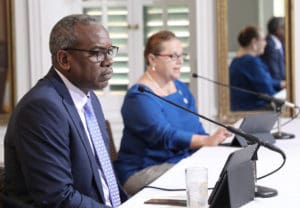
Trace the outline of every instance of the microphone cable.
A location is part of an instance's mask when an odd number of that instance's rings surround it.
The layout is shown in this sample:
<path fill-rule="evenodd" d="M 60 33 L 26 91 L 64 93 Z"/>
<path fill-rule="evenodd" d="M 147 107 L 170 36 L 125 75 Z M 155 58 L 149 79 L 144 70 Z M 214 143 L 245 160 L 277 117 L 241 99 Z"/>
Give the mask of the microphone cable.
<path fill-rule="evenodd" d="M 259 180 L 266 177 L 271 175 L 278 171 L 285 165 L 286 161 L 286 156 L 284 152 L 279 148 L 267 142 L 265 142 L 254 136 L 250 134 L 248 134 L 240 130 L 230 126 L 227 126 L 227 129 L 233 133 L 234 133 L 243 137 L 247 140 L 253 143 L 258 143 L 259 146 L 258 147 L 256 151 L 257 152 L 259 147 L 261 146 L 265 147 L 270 150 L 278 153 L 282 156 L 283 160 L 282 164 L 279 167 L 272 171 L 260 177 L 256 177 L 256 180 Z"/>
<path fill-rule="evenodd" d="M 161 187 L 154 186 L 146 185 L 143 187 L 142 188 L 142 189 L 147 188 L 156 189 L 166 191 L 186 191 L 186 189 L 185 188 L 179 189 L 181 188 L 176 189 L 173 189 Z"/>
<path fill-rule="evenodd" d="M 141 188 L 141 189 L 148 188 L 160 190 L 165 191 L 171 191 L 169 192 L 175 191 L 173 192 L 178 191 L 186 191 L 186 189 L 184 188 L 169 188 L 154 186 L 146 185 Z M 281 169 L 285 164 L 286 160 L 284 159 L 282 163 L 279 167 L 272 171 L 262 176 L 256 178 L 257 181 L 264 178 L 269 176 L 275 173 Z M 209 187 L 208 190 L 212 190 L 216 187 Z"/>
<path fill-rule="evenodd" d="M 273 174 L 280 170 L 285 164 L 286 162 L 286 156 L 284 152 L 282 151 L 278 152 L 277 150 L 276 152 L 280 153 L 283 159 L 283 161 L 279 167 L 272 171 L 262 176 L 258 177 L 256 175 L 256 181 L 257 181 Z M 257 159 L 257 154 L 258 150 L 261 145 L 262 144 L 258 144 L 258 145 L 255 151 L 255 154 L 253 155 L 256 155 L 252 157 L 252 161 L 256 163 Z M 256 169 L 255 167 L 255 171 L 257 175 Z"/>
<path fill-rule="evenodd" d="M 284 158 L 282 163 L 279 167 L 272 171 L 262 176 L 256 178 L 256 180 L 259 180 L 269 176 L 277 172 L 278 171 L 284 166 L 286 162 L 286 158 Z"/>
<path fill-rule="evenodd" d="M 154 186 L 146 185 L 143 187 L 142 188 L 142 189 L 147 188 L 156 189 L 164 191 L 186 191 L 186 189 L 185 188 L 181 188 L 180 190 L 180 188 L 176 189 L 166 188 Z M 213 187 L 209 187 L 208 190 L 212 190 L 215 188 Z"/>
<path fill-rule="evenodd" d="M 165 191 L 186 191 L 186 189 L 184 188 L 176 188 L 178 189 L 174 188 L 175 189 L 162 187 L 146 185 L 141 188 L 141 189 L 148 188 L 160 190 Z M 269 176 L 275 173 L 281 169 L 285 164 L 286 162 L 286 158 L 284 158 L 283 161 L 279 167 L 272 171 L 262 176 L 258 177 L 256 177 L 256 181 L 257 181 L 264 178 Z M 209 187 L 208 190 L 212 190 L 216 187 Z"/>

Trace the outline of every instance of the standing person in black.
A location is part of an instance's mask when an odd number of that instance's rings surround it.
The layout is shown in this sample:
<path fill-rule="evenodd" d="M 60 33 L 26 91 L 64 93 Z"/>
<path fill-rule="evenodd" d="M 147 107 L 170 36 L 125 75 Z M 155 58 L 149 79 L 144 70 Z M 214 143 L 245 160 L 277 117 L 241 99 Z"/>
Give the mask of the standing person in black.
<path fill-rule="evenodd" d="M 285 54 L 284 50 L 285 32 L 284 18 L 282 17 L 272 17 L 269 21 L 267 26 L 268 30 L 268 34 L 266 38 L 267 45 L 263 54 L 261 57 L 268 67 L 272 78 L 277 80 L 284 81 L 285 79 Z"/>

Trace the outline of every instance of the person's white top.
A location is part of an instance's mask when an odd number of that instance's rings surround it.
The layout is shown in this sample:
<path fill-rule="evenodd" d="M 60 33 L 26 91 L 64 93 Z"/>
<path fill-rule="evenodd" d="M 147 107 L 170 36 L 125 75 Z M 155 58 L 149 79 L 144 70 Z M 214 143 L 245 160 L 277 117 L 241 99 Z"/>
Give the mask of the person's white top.
<path fill-rule="evenodd" d="M 280 50 L 283 52 L 283 47 L 281 41 L 276 37 L 277 36 L 271 35 L 270 36 L 274 42 L 275 44 L 275 49 Z"/>

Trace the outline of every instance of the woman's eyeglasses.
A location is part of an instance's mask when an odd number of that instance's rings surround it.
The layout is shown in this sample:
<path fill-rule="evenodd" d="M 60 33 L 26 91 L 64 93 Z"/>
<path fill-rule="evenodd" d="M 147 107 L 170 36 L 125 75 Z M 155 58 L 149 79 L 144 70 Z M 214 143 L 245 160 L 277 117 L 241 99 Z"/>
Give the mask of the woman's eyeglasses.
<path fill-rule="evenodd" d="M 155 56 L 168 57 L 171 59 L 169 60 L 176 61 L 179 59 L 182 60 L 186 60 L 188 56 L 188 55 L 187 53 L 184 53 L 180 54 L 155 54 Z"/>

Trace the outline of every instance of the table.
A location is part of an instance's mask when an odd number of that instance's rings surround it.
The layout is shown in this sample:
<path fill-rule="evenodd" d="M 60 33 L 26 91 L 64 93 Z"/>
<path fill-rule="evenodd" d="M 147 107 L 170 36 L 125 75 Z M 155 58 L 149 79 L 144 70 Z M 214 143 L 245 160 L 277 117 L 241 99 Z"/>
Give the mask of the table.
<path fill-rule="evenodd" d="M 279 192 L 277 196 L 269 198 L 257 198 L 241 207 L 246 208 L 263 208 L 270 207 L 274 208 L 291 207 L 298 207 L 300 202 L 300 178 L 299 180 L 300 172 L 299 158 L 300 154 L 300 119 L 298 118 L 282 128 L 282 131 L 295 134 L 297 138 L 289 140 L 277 140 L 275 144 L 285 152 L 287 159 L 285 166 L 274 174 L 258 181 L 256 184 L 276 189 Z M 190 157 L 182 160 L 172 168 L 152 183 L 149 185 L 153 186 L 174 189 L 180 189 L 185 187 L 184 169 L 189 166 L 203 166 L 208 168 L 208 187 L 214 187 L 216 182 L 229 154 L 239 148 L 219 146 L 217 147 L 204 147 L 199 150 Z M 131 208 L 136 207 L 143 208 L 143 207 L 147 208 L 151 207 L 156 208 L 166 208 L 177 207 L 179 206 L 161 205 L 156 205 L 144 204 L 145 201 L 151 198 L 163 198 L 186 199 L 185 191 L 164 191 L 156 189 L 144 188 L 119 207 L 124 208 Z M 275 152 L 273 152 L 261 146 L 258 152 L 257 170 L 258 177 L 270 172 L 278 167 L 283 162 L 281 155 Z"/>

